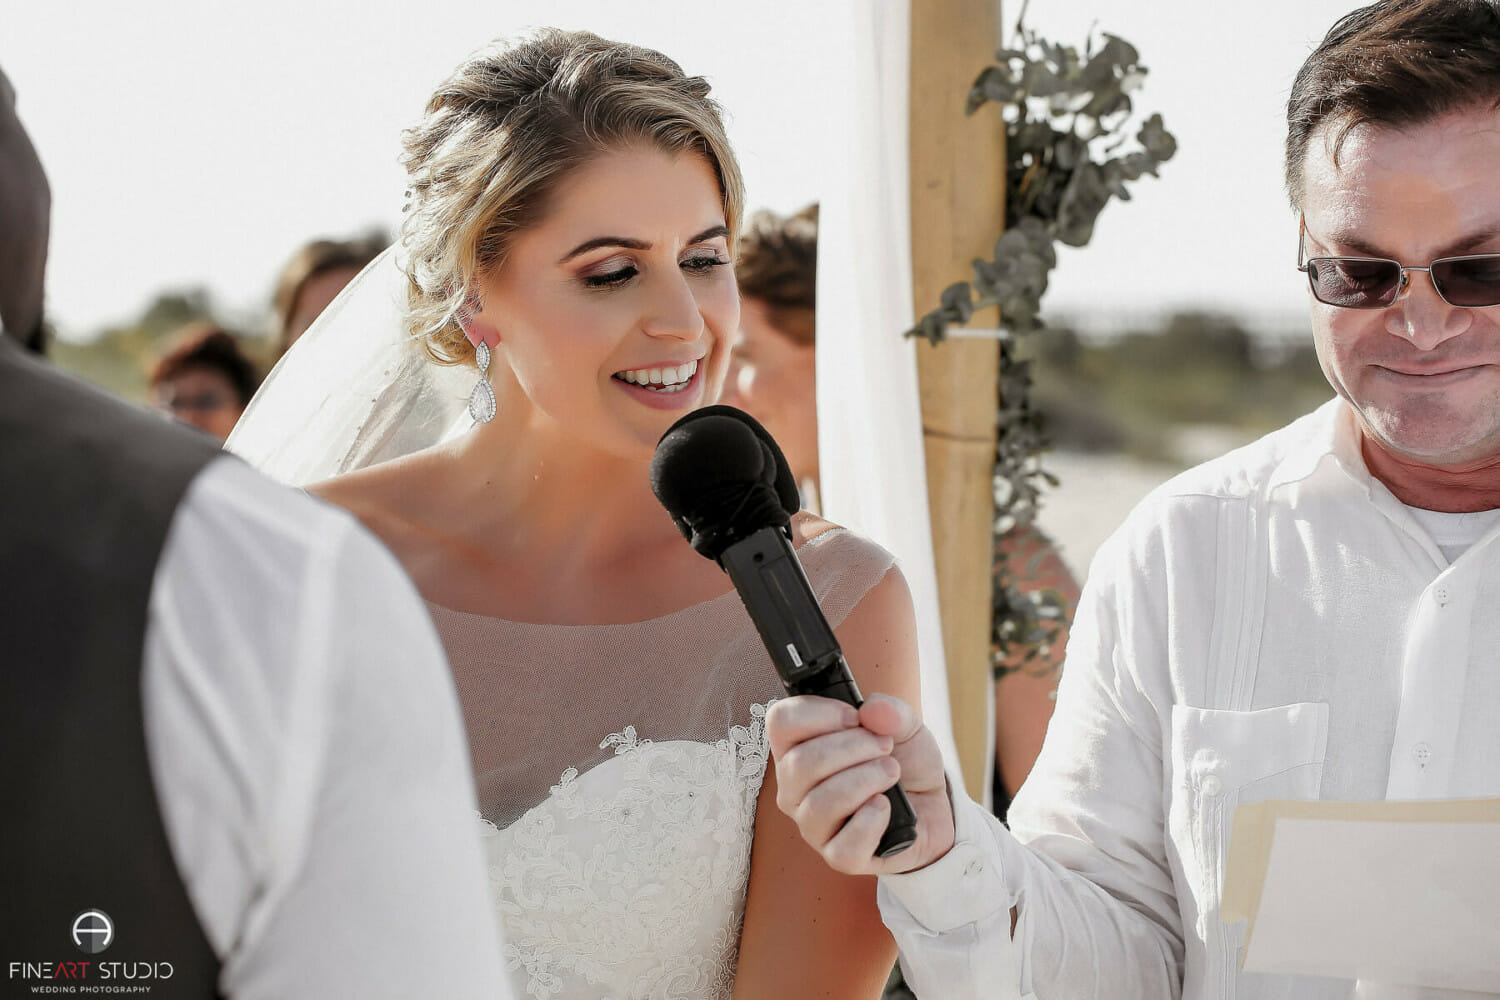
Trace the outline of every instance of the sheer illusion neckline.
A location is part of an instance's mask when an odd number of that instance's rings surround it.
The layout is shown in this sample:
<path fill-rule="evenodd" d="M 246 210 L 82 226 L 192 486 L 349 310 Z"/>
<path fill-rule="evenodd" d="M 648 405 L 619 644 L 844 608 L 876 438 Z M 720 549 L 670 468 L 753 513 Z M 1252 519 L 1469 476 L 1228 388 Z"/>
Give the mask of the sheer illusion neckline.
<path fill-rule="evenodd" d="M 544 629 L 565 632 L 572 630 L 628 629 L 656 623 L 663 623 L 722 602 L 738 593 L 732 587 L 713 597 L 664 614 L 630 622 L 598 623 L 560 623 L 519 621 L 481 613 L 461 610 L 429 600 L 425 602 L 432 610 L 474 622 L 487 622 L 499 627 L 510 626 L 531 629 Z M 847 529 L 838 525 L 834 525 L 807 539 L 794 550 L 800 555 L 816 546 L 828 536 L 844 533 Z"/>

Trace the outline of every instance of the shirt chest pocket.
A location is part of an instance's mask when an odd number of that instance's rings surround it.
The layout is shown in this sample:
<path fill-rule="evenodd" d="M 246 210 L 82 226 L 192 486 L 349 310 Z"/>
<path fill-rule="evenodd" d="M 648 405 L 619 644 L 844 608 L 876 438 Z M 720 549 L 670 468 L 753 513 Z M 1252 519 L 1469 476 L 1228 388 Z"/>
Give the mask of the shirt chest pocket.
<path fill-rule="evenodd" d="M 1253 711 L 1229 711 L 1174 705 L 1172 711 L 1170 803 L 1168 821 L 1172 844 L 1191 898 L 1182 900 L 1184 922 L 1195 924 L 1198 935 L 1206 944 L 1210 979 L 1229 972 L 1241 929 L 1225 927 L 1217 916 L 1233 813 L 1237 805 L 1271 799 L 1316 799 L 1319 795 L 1328 729 L 1328 705 L 1319 703 L 1299 703 Z"/>

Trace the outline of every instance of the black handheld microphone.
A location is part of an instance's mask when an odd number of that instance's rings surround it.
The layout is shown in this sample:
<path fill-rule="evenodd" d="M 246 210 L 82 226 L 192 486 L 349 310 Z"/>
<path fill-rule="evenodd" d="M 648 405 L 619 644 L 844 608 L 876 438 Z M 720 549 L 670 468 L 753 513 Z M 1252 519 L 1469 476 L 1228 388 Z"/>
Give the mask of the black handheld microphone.
<path fill-rule="evenodd" d="M 791 544 L 790 517 L 800 506 L 795 481 L 777 444 L 757 421 L 738 409 L 721 405 L 696 410 L 676 422 L 659 441 L 651 466 L 652 489 L 694 549 L 726 570 L 745 606 L 788 693 L 831 697 L 857 707 L 864 701 Z M 886 791 L 892 813 L 876 853 L 888 858 L 910 846 L 916 840 L 916 816 L 899 783 Z"/>

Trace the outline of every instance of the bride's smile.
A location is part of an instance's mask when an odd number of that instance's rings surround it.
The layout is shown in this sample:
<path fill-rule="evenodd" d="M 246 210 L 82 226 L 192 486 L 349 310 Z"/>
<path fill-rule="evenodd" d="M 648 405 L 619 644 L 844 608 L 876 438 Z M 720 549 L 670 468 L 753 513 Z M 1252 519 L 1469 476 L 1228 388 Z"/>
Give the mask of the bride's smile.
<path fill-rule="evenodd" d="M 623 457 L 647 458 L 662 433 L 680 413 L 716 401 L 723 386 L 739 310 L 719 181 L 707 158 L 693 152 L 674 154 L 638 145 L 599 153 L 562 180 L 546 201 L 538 221 L 518 234 L 504 260 L 482 287 L 482 306 L 476 317 L 498 331 L 497 363 L 492 377 L 499 401 L 500 421 L 553 426 L 574 441 Z"/>

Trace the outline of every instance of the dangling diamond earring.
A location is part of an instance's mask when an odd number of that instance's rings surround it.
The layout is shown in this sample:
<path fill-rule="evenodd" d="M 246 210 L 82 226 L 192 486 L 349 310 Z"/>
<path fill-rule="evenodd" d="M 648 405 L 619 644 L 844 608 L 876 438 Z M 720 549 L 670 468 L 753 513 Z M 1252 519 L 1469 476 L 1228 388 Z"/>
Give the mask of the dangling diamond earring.
<path fill-rule="evenodd" d="M 480 377 L 468 401 L 469 413 L 476 423 L 487 423 L 495 417 L 497 407 L 496 398 L 488 379 L 491 356 L 489 346 L 482 341 L 475 345 L 476 361 L 479 369 Z"/>

